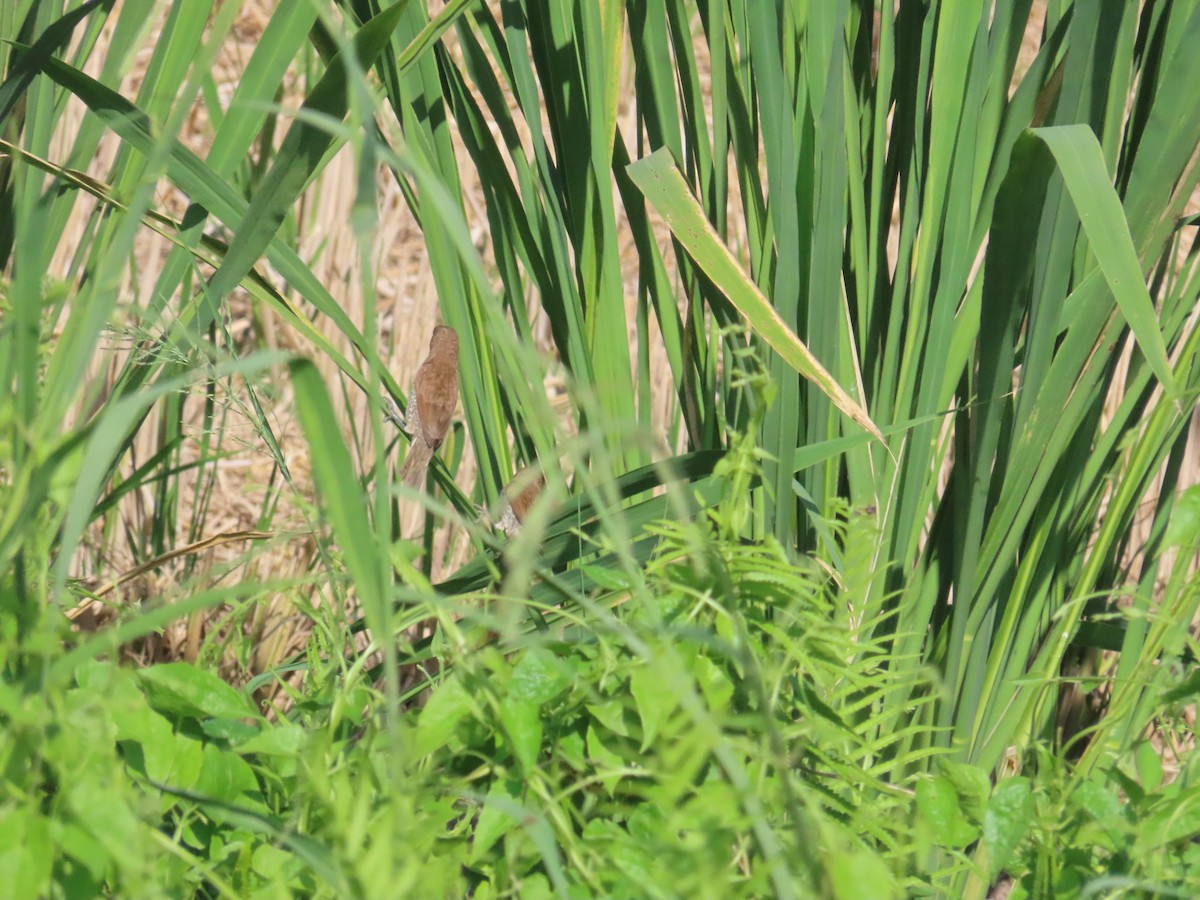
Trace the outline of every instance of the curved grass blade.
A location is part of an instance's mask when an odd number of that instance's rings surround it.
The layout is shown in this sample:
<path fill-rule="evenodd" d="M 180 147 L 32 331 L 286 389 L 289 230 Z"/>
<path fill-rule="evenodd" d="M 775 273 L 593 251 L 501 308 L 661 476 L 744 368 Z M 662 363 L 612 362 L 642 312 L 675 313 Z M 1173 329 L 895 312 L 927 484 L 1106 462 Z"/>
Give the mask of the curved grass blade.
<path fill-rule="evenodd" d="M 1033 133 L 1044 143 L 1056 160 L 1102 273 L 1143 354 L 1169 396 L 1176 396 L 1178 391 L 1167 356 L 1154 305 L 1148 291 L 1122 206 L 1104 162 L 1103 152 L 1095 135 L 1085 124 L 1033 128 Z"/>
<path fill-rule="evenodd" d="M 840 410 L 882 443 L 884 437 L 864 408 L 853 400 L 786 324 L 750 277 L 745 273 L 705 216 L 702 208 L 692 195 L 668 150 L 663 148 L 630 165 L 626 171 L 649 202 L 664 219 L 674 236 L 697 264 L 749 321 L 751 326 L 780 356 L 784 361 L 816 386 Z"/>

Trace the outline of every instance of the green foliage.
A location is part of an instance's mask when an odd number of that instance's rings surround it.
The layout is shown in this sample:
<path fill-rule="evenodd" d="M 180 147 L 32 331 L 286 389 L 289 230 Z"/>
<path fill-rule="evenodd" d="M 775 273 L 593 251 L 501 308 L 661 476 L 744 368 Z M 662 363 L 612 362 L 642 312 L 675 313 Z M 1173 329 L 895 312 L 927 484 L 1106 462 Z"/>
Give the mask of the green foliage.
<path fill-rule="evenodd" d="M 1196 894 L 1194 758 L 1167 773 L 1146 734 L 1165 722 L 1195 741 L 1178 710 L 1195 699 L 1198 522 L 1188 425 L 1200 386 L 1200 252 L 1185 207 L 1200 181 L 1200 1 L 903 3 L 650 0 L 451 3 L 281 0 L 229 98 L 213 77 L 242 5 L 19 1 L 0 6 L 0 880 L 12 896 L 462 896 L 982 896 L 1008 876 L 1018 896 Z M 380 347 L 374 247 L 378 177 L 397 186 L 420 229 L 441 318 L 461 335 L 462 420 L 436 470 L 421 539 L 400 541 L 384 402 L 405 397 Z M 357 164 L 350 221 L 364 306 L 352 316 L 317 275 L 297 203 L 345 149 Z M 268 465 L 244 530 L 225 532 L 212 510 L 239 421 Z M 518 463 L 541 466 L 547 492 L 517 539 L 502 543 L 477 521 Z M 310 632 L 304 658 L 247 672 L 272 630 L 257 624 L 275 603 L 299 612 Z M 124 667 L 172 627 L 196 635 L 210 631 L 184 662 Z M 471 561 L 434 586 L 435 522 L 467 536 Z M 288 355 L 244 347 L 235 319 L 283 326 Z M 308 542 L 302 564 L 268 581 L 272 550 Z M 244 540 L 250 549 L 206 567 L 202 549 Z M 181 138 L 199 111 L 209 130 L 203 155 Z M 87 601 L 109 617 L 95 629 L 63 614 Z M 366 412 L 339 430 L 340 401 L 362 395 Z M 304 446 L 284 441 L 277 410 L 299 421 Z M 1076 716 L 1083 692 L 1098 688 L 1102 709 Z M 1031 56 L 1019 51 L 1031 15 L 1041 27 Z M 139 248 L 149 234 L 166 239 L 149 266 Z M 487 218 L 483 258 L 467 210 Z M 479 477 L 460 486 L 465 441 Z M 565 403 L 551 405 L 546 377 L 565 384 Z M 295 112 L 278 105 L 297 85 L 304 100 Z"/>
<path fill-rule="evenodd" d="M 980 850 L 974 858 L 984 869 L 975 871 L 976 884 L 991 884 L 1001 877 L 1011 882 L 1010 898 L 1030 898 L 1054 896 L 1121 897 L 1185 897 L 1194 895 L 1200 880 L 1200 858 L 1194 842 L 1200 827 L 1194 808 L 1197 801 L 1193 760 L 1170 783 L 1164 782 L 1160 748 L 1144 741 L 1132 754 L 1116 763 L 1107 776 L 1081 780 L 1065 765 L 1044 751 L 1038 754 L 1035 775 L 1003 778 L 992 787 L 985 773 L 975 767 L 944 763 L 940 774 L 917 783 L 917 799 L 924 839 L 948 851 Z"/>
<path fill-rule="evenodd" d="M 391 727 L 363 711 L 383 699 L 354 678 L 332 678 L 320 655 L 291 716 L 273 724 L 257 714 L 244 693 L 189 663 L 169 663 L 135 672 L 106 662 L 87 662 L 38 715 L 11 702 L 6 710 L 11 770 L 29 773 L 9 794 L 45 790 L 53 800 L 34 816 L 34 806 L 10 805 L 6 826 L 31 834 L 8 859 L 20 896 L 109 892 L 138 896 L 155 884 L 246 896 L 272 896 L 280 892 L 372 896 L 401 886 L 439 896 L 474 895 L 665 896 L 804 896 L 818 887 L 839 897 L 896 896 L 905 817 L 882 814 L 907 804 L 903 793 L 868 774 L 875 754 L 850 722 L 882 715 L 890 688 L 878 681 L 881 653 L 858 639 L 846 615 L 834 613 L 838 583 L 811 563 L 795 564 L 777 546 L 740 544 L 727 518 L 749 502 L 750 485 L 736 474 L 755 467 L 752 444 L 740 464 L 730 460 L 722 507 L 708 524 L 657 523 L 658 546 L 637 589 L 596 590 L 584 600 L 596 617 L 587 627 L 564 619 L 549 633 L 529 633 L 507 652 L 479 639 L 487 614 L 445 621 L 441 671 L 428 702 Z M 413 853 L 392 856 L 397 841 Z"/>

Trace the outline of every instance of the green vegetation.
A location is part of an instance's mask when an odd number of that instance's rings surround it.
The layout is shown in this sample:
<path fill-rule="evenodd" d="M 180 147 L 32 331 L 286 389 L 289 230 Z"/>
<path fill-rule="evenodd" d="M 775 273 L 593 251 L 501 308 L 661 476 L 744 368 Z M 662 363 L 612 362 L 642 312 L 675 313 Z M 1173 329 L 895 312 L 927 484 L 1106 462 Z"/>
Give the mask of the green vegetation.
<path fill-rule="evenodd" d="M 1200 893 L 1200 786 L 1194 742 L 1200 493 L 1191 420 L 1198 392 L 1200 105 L 1200 0 L 934 0 L 904 3 L 675 0 L 504 2 L 351 0 L 201 3 L 21 0 L 0 5 L 0 857 L 6 897 L 929 897 L 1192 897 Z M 460 338 L 461 409 L 421 496 L 395 483 L 405 443 L 388 419 L 427 344 L 433 304 Z M 519 465 L 539 466 L 547 486 L 517 536 L 504 540 L 481 519 Z M 397 215 L 419 232 L 420 287 L 396 276 Z M 318 227 L 325 208 L 345 209 L 339 232 Z"/>

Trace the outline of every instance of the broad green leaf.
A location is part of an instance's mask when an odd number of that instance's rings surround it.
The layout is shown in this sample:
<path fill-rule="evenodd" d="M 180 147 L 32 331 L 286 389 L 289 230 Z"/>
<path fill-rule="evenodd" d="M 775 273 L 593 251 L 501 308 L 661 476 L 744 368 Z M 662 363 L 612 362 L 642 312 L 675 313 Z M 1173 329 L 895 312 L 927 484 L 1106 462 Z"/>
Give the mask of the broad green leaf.
<path fill-rule="evenodd" d="M 595 768 L 600 781 L 610 796 L 614 794 L 616 788 L 622 777 L 620 770 L 626 767 L 625 761 L 606 745 L 602 736 L 604 730 L 591 723 L 588 728 L 587 737 L 587 751 L 589 759 Z"/>
<path fill-rule="evenodd" d="M 964 848 L 979 837 L 979 829 L 973 825 L 963 813 L 958 793 L 953 785 L 947 778 L 938 776 L 920 780 L 916 787 L 916 798 L 918 811 L 932 829 L 934 840 L 940 846 L 959 849 Z"/>
<path fill-rule="evenodd" d="M 236 718 L 256 715 L 255 709 L 242 694 L 209 670 L 199 668 L 187 662 L 174 662 L 162 664 L 139 670 L 138 676 L 151 706 L 170 717 L 199 717 Z"/>
<path fill-rule="evenodd" d="M 472 712 L 473 701 L 459 678 L 452 675 L 441 681 L 433 691 L 428 702 L 419 714 L 413 735 L 413 752 L 418 758 L 423 757 L 446 744 L 460 721 Z"/>
<path fill-rule="evenodd" d="M 303 727 L 289 723 L 279 723 L 272 727 L 266 728 L 258 734 L 239 744 L 237 749 L 240 753 L 247 754 L 253 753 L 265 755 L 290 756 L 299 755 L 309 741 L 309 734 Z"/>
<path fill-rule="evenodd" d="M 634 699 L 643 727 L 643 732 L 641 748 L 645 750 L 652 744 L 659 731 L 677 705 L 677 699 L 671 691 L 665 688 L 665 682 L 652 661 L 634 669 L 630 677 L 630 692 Z"/>
<path fill-rule="evenodd" d="M 644 814 L 649 805 L 644 803 L 637 806 L 630 815 L 626 830 L 619 827 L 611 829 L 612 841 L 605 846 L 604 854 L 628 880 L 632 884 L 653 884 L 656 869 L 656 859 L 647 849 L 652 840 L 651 836 L 661 834 L 663 826 L 661 815 L 657 817 L 658 830 L 652 830 L 650 817 Z"/>
<path fill-rule="evenodd" d="M 0 878 L 5 886 L 5 895 L 18 900 L 37 900 L 50 894 L 48 887 L 55 858 L 55 847 L 50 835 L 50 819 L 44 818 L 32 804 L 23 807 L 9 808 L 0 813 Z"/>
<path fill-rule="evenodd" d="M 253 793 L 259 791 L 259 785 L 252 769 L 241 757 L 238 752 L 221 748 L 214 744 L 206 744 L 203 749 L 202 767 L 194 786 L 195 792 L 226 802 L 244 801 L 242 793 Z"/>
<path fill-rule="evenodd" d="M 260 724 L 256 722 L 252 724 L 242 719 L 216 718 L 208 718 L 201 723 L 201 729 L 206 736 L 237 746 L 250 739 L 260 734 Z"/>
<path fill-rule="evenodd" d="M 841 853 L 832 854 L 828 864 L 835 900 L 884 900 L 898 896 L 898 890 L 888 865 L 877 855 L 867 852 Z"/>
<path fill-rule="evenodd" d="M 540 704 L 523 698 L 519 700 L 510 699 L 502 705 L 500 712 L 500 721 L 508 738 L 515 757 L 527 774 L 536 768 L 541 749 L 543 729 Z"/>
<path fill-rule="evenodd" d="M 959 798 L 960 810 L 976 826 L 982 822 L 990 791 L 990 781 L 987 773 L 977 766 L 942 760 L 940 767 L 941 773 L 954 788 Z"/>
<path fill-rule="evenodd" d="M 1094 820 L 1104 826 L 1110 828 L 1118 826 L 1121 818 L 1121 808 L 1120 801 L 1108 787 L 1096 780 L 1088 780 L 1079 785 L 1071 795 L 1072 804 L 1085 812 Z"/>
<path fill-rule="evenodd" d="M 1033 822 L 1034 806 L 1031 786 L 1029 780 L 1024 778 L 1011 778 L 1000 781 L 989 800 L 983 820 L 983 839 L 987 852 L 989 876 L 992 880 L 1008 865 L 1013 853 L 1028 832 Z"/>
<path fill-rule="evenodd" d="M 544 705 L 559 696 L 570 684 L 571 673 L 569 667 L 550 651 L 541 647 L 534 647 L 523 654 L 513 671 L 508 686 L 508 696 L 520 701 L 528 701 L 535 704 Z"/>
<path fill-rule="evenodd" d="M 94 882 L 102 882 L 112 865 L 111 857 L 99 842 L 84 828 L 73 821 L 65 824 L 62 830 L 61 844 L 70 848 L 67 855 L 78 865 L 83 867 Z M 93 893 L 98 892 L 98 884 L 93 889 Z M 81 873 L 76 872 L 76 878 Z"/>
<path fill-rule="evenodd" d="M 77 821 L 109 854 L 120 866 L 133 869 L 139 865 L 138 855 L 143 845 L 139 837 L 144 827 L 130 807 L 127 795 L 116 785 L 103 785 L 89 778 L 73 785 L 66 798 L 67 804 Z"/>
<path fill-rule="evenodd" d="M 710 711 L 720 712 L 727 708 L 734 693 L 734 686 L 725 670 L 716 665 L 707 656 L 696 656 L 692 666 L 692 674 L 705 699 Z"/>
<path fill-rule="evenodd" d="M 620 699 L 611 699 L 590 704 L 586 707 L 599 724 L 612 733 L 624 736 L 629 736 L 629 729 L 624 720 L 625 705 Z"/>
<path fill-rule="evenodd" d="M 519 795 L 511 790 L 508 782 L 499 781 L 492 786 L 484 800 L 474 832 L 468 859 L 472 865 L 478 863 L 498 840 L 518 825 L 522 809 Z"/>
<path fill-rule="evenodd" d="M 1136 836 L 1131 854 L 1136 858 L 1148 853 L 1161 852 L 1167 845 L 1186 840 L 1193 840 L 1200 836 L 1200 789 L 1188 784 L 1156 805 L 1154 811 L 1139 822 L 1136 831 Z"/>

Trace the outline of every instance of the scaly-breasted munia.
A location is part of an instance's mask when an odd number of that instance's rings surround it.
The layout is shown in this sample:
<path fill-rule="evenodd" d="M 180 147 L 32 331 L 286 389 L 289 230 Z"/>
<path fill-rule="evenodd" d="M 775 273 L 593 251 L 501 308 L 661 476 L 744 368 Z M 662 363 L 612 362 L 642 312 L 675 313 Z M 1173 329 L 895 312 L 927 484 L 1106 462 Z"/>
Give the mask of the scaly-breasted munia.
<path fill-rule="evenodd" d="M 431 337 L 429 354 L 417 371 L 409 397 L 406 413 L 406 431 L 413 438 L 400 474 L 401 479 L 408 487 L 419 488 L 423 486 L 426 471 L 433 454 L 441 444 L 447 432 L 458 401 L 459 388 L 458 365 L 458 338 L 454 329 L 446 326 L 436 326 Z"/>
<path fill-rule="evenodd" d="M 521 468 L 501 491 L 502 503 L 500 517 L 496 524 L 510 538 L 516 534 L 524 523 L 530 509 L 541 494 L 545 487 L 545 480 L 542 474 L 529 468 Z"/>

